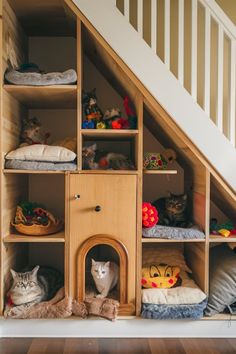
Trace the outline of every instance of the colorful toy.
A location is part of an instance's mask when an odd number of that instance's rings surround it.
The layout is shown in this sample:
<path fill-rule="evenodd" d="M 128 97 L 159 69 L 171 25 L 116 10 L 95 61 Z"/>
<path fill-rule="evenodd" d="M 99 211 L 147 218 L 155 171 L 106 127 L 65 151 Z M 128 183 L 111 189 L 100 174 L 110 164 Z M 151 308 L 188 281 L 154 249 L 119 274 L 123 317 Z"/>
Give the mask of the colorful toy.
<path fill-rule="evenodd" d="M 133 110 L 132 110 L 129 97 L 127 95 L 124 99 L 123 103 L 125 110 L 126 113 L 128 117 L 129 124 L 129 128 L 132 129 L 136 129 L 137 127 L 137 116 Z"/>
<path fill-rule="evenodd" d="M 119 108 L 114 108 L 107 110 L 104 115 L 103 119 L 106 123 L 106 127 L 109 129 L 128 129 L 130 128 L 128 119 L 124 118 L 121 117 L 121 112 Z"/>
<path fill-rule="evenodd" d="M 82 122 L 82 128 L 85 129 L 95 129 L 95 122 L 93 120 L 89 121 L 86 120 Z"/>
<path fill-rule="evenodd" d="M 163 170 L 167 169 L 168 164 L 172 163 L 176 158 L 176 153 L 171 149 L 166 149 L 164 152 L 160 153 L 156 153 L 148 152 L 144 153 L 143 167 L 144 169 L 157 170 Z"/>
<path fill-rule="evenodd" d="M 210 233 L 214 235 L 219 235 L 224 237 L 228 237 L 234 235 L 236 235 L 236 226 L 233 222 L 229 221 L 219 224 L 217 223 L 217 219 L 213 218 L 210 221 Z"/>
<path fill-rule="evenodd" d="M 144 202 L 142 205 L 142 225 L 147 228 L 152 227 L 157 223 L 159 219 L 157 209 L 150 203 Z"/>
<path fill-rule="evenodd" d="M 91 129 L 95 128 L 96 124 L 96 123 L 101 121 L 103 117 L 103 114 L 100 108 L 98 107 L 97 102 L 96 92 L 96 88 L 95 88 L 90 92 L 83 92 L 83 97 L 82 101 L 84 112 L 85 118 L 83 123 L 82 124 L 82 128 L 85 129 Z M 89 124 L 92 120 L 94 122 L 94 126 L 90 124 Z M 88 122 L 88 124 L 87 124 L 84 122 Z"/>
<path fill-rule="evenodd" d="M 160 264 L 158 265 L 151 265 L 147 267 L 143 267 L 142 270 L 142 276 L 141 283 L 143 288 L 162 288 L 166 289 L 178 286 L 180 286 L 182 281 L 179 275 L 180 271 L 180 268 L 176 266 L 171 266 L 164 264 Z"/>

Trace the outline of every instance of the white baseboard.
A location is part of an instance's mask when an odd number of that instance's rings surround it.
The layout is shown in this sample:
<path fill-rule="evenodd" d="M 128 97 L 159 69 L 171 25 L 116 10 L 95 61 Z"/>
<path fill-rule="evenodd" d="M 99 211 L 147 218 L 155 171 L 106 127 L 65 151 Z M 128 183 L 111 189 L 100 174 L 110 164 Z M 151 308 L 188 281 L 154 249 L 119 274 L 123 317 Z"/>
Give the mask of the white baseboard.
<path fill-rule="evenodd" d="M 75 318 L 74 319 L 42 320 L 10 320 L 0 319 L 0 337 L 58 337 L 109 338 L 141 338 L 168 338 L 172 337 L 205 338 L 236 338 L 236 321 L 223 320 L 225 321 L 215 320 L 208 321 L 204 320 L 195 321 L 181 320 L 164 321 L 137 319 L 125 319 L 112 322 L 101 319 L 89 319 L 83 320 Z"/>

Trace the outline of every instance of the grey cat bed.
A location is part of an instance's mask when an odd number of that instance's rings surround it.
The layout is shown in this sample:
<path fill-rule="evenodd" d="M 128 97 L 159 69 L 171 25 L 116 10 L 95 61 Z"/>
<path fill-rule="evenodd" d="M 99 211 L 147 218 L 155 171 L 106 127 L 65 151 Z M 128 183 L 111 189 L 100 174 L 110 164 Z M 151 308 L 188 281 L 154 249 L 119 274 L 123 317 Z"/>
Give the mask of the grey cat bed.
<path fill-rule="evenodd" d="M 142 318 L 151 319 L 165 320 L 176 319 L 199 319 L 203 317 L 204 313 L 203 313 L 205 308 L 206 308 L 207 303 L 207 299 L 206 299 L 201 302 L 197 304 L 179 305 L 172 305 L 142 304 L 142 308 L 141 315 Z"/>
<path fill-rule="evenodd" d="M 51 162 L 29 161 L 23 160 L 6 160 L 5 163 L 5 168 L 8 169 L 30 170 L 54 171 L 72 171 L 76 170 L 77 166 L 75 163 L 71 162 L 62 162 L 57 163 Z"/>
<path fill-rule="evenodd" d="M 56 85 L 71 84 L 76 83 L 77 79 L 77 75 L 75 70 L 71 69 L 68 70 L 63 72 L 56 72 L 48 73 L 44 74 L 35 72 L 21 72 L 14 70 L 10 70 L 5 73 L 5 81 L 11 84 L 17 85 L 36 86 L 43 86 Z"/>
<path fill-rule="evenodd" d="M 172 239 L 180 240 L 191 239 L 205 239 L 205 234 L 196 226 L 194 226 L 190 228 L 183 228 L 166 226 L 158 225 L 153 226 L 155 227 L 149 228 L 144 228 L 142 229 L 142 233 L 143 237 L 151 238 Z"/>

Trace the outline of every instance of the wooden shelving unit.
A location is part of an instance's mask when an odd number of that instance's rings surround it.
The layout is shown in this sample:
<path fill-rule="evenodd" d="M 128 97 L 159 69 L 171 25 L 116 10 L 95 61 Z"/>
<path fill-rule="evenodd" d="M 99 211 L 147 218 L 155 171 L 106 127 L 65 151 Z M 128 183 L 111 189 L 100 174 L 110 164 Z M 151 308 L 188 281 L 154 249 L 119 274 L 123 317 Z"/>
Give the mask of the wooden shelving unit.
<path fill-rule="evenodd" d="M 77 85 L 63 85 L 41 86 L 21 86 L 5 84 L 3 87 L 6 92 L 10 94 L 22 104 L 26 107 L 32 109 L 51 109 L 55 108 L 60 109 L 60 108 L 71 109 L 76 109 L 77 95 Z"/>
<path fill-rule="evenodd" d="M 62 231 L 55 234 L 44 236 L 28 236 L 20 234 L 11 234 L 7 236 L 3 239 L 4 243 L 64 243 L 65 241 L 65 231 Z"/>
<path fill-rule="evenodd" d="M 210 235 L 209 237 L 209 241 L 212 242 L 220 243 L 224 242 L 225 243 L 230 242 L 228 243 L 232 242 L 236 242 L 236 237 L 230 236 L 231 237 L 226 237 L 214 235 Z"/>

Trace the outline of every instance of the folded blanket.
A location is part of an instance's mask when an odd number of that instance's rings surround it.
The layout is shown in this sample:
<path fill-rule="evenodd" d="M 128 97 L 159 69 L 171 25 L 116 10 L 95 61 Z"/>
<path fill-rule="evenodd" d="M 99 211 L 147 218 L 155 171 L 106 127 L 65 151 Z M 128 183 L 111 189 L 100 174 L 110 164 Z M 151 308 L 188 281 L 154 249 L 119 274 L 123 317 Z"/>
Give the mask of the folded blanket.
<path fill-rule="evenodd" d="M 44 74 L 36 72 L 21 72 L 14 70 L 12 70 L 6 71 L 5 76 L 5 81 L 11 84 L 17 85 L 38 86 L 60 85 L 67 84 L 71 84 L 76 83 L 77 79 L 77 75 L 75 70 L 71 69 L 68 70 L 64 72 L 56 72 L 48 73 Z"/>
<path fill-rule="evenodd" d="M 191 228 L 183 228 L 166 226 L 158 225 L 153 226 L 155 227 L 149 228 L 143 228 L 142 233 L 143 237 L 157 238 L 168 239 L 174 239 L 178 240 L 185 239 L 205 239 L 205 234 L 196 226 L 195 226 Z"/>
<path fill-rule="evenodd" d="M 14 160 L 5 160 L 5 168 L 8 169 L 32 170 L 53 171 L 71 171 L 76 170 L 77 166 L 75 163 L 71 162 L 61 162 L 63 163 L 57 162 L 59 163 L 51 162 L 33 161 L 21 160 L 16 160 L 12 159 Z"/>
<path fill-rule="evenodd" d="M 206 307 L 207 303 L 207 299 L 206 299 L 201 302 L 197 304 L 187 305 L 183 304 L 183 305 L 168 305 L 146 304 L 142 304 L 142 308 L 141 315 L 142 318 L 151 319 L 165 320 L 180 319 L 199 319 L 203 317 L 203 312 Z"/>

